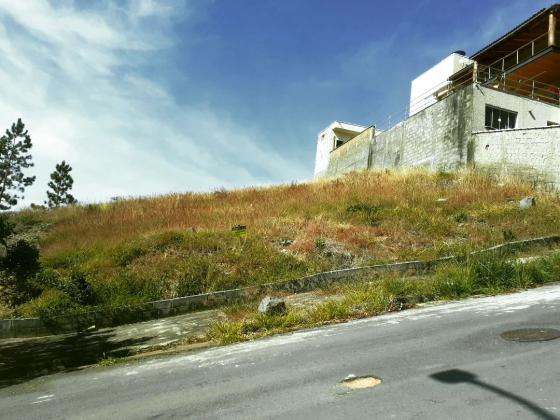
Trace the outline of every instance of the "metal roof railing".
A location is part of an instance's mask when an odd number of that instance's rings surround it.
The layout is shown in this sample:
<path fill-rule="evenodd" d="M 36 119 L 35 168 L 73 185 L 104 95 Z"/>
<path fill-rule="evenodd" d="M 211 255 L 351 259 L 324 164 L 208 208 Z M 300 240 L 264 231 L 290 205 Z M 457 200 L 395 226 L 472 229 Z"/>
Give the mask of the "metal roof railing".
<path fill-rule="evenodd" d="M 507 71 L 535 56 L 549 47 L 548 38 L 548 33 L 545 33 L 524 45 L 514 51 L 490 64 L 489 67 L 501 69 L 501 71 Z"/>

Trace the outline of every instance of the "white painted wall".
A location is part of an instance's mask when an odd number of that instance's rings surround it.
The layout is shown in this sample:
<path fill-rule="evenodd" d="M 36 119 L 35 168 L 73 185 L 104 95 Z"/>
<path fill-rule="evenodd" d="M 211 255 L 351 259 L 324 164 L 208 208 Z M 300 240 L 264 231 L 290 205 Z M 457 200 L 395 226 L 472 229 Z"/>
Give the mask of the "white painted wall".
<path fill-rule="evenodd" d="M 324 176 L 327 170 L 329 163 L 330 153 L 334 148 L 337 137 L 345 141 L 366 129 L 368 127 L 335 121 L 318 134 L 317 143 L 314 175 L 315 179 Z M 344 130 L 344 134 L 340 134 L 340 130 Z"/>
<path fill-rule="evenodd" d="M 453 53 L 443 60 L 413 80 L 411 84 L 411 91 L 409 113 L 410 116 L 415 114 L 436 102 L 434 95 L 435 92 L 449 84 L 448 78 L 471 63 L 471 60 L 457 53 Z"/>
<path fill-rule="evenodd" d="M 560 123 L 560 108 L 543 102 L 538 101 L 478 85 L 474 87 L 473 108 L 473 131 L 481 131 L 485 130 L 485 109 L 487 105 L 515 112 L 517 113 L 516 129 L 520 129 L 546 127 L 548 121 Z"/>

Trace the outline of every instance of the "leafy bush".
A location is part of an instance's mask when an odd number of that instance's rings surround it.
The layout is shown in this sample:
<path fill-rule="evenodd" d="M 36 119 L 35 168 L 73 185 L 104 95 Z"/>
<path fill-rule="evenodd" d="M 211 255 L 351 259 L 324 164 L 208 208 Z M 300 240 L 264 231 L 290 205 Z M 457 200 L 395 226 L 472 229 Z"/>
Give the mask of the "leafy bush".
<path fill-rule="evenodd" d="M 8 237 L 12 235 L 14 231 L 14 223 L 9 219 L 7 215 L 3 214 L 0 214 L 0 243 L 6 247 L 7 247 L 7 241 Z"/>
<path fill-rule="evenodd" d="M 31 278 L 36 274 L 39 268 L 39 252 L 36 246 L 23 239 L 20 239 L 14 244 L 8 247 L 6 256 L 3 262 L 4 268 L 14 273 L 18 278 Z"/>
<path fill-rule="evenodd" d="M 40 267 L 38 261 L 39 253 L 37 248 L 25 240 L 21 239 L 13 244 L 8 245 L 5 256 L 0 259 L 0 301 L 11 307 L 19 305 L 38 295 L 40 291 L 32 280 Z"/>
<path fill-rule="evenodd" d="M 94 291 L 92 285 L 88 281 L 86 276 L 84 273 L 76 272 L 71 274 L 70 278 L 65 282 L 64 286 L 64 290 L 71 298 L 75 302 L 81 305 L 92 305 L 96 303 L 97 299 Z"/>
<path fill-rule="evenodd" d="M 377 226 L 381 220 L 379 215 L 382 208 L 381 206 L 367 204 L 365 203 L 358 203 L 348 206 L 346 210 L 349 214 L 357 215 L 361 222 L 369 226 Z"/>
<path fill-rule="evenodd" d="M 52 320 L 52 319 L 60 316 L 72 314 L 79 306 L 65 293 L 59 290 L 53 289 L 47 289 L 38 297 L 21 306 L 18 311 L 24 316 L 33 317 L 38 317 L 44 320 Z"/>
<path fill-rule="evenodd" d="M 146 254 L 147 250 L 138 245 L 134 245 L 130 246 L 118 247 L 113 251 L 113 257 L 118 266 L 125 267 L 131 264 L 136 259 L 141 257 Z"/>

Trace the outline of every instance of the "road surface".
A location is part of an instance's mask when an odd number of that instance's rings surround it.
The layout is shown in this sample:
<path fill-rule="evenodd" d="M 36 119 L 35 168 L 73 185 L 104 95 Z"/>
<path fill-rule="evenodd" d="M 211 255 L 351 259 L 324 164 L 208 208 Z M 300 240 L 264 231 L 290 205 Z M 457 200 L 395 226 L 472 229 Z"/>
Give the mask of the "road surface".
<path fill-rule="evenodd" d="M 308 419 L 370 418 L 381 419 L 499 419 L 560 418 L 560 340 L 521 343 L 504 340 L 499 334 L 509 330 L 528 327 L 560 329 L 560 285 L 553 285 L 520 293 L 496 297 L 473 299 L 400 312 L 373 318 L 178 356 L 143 361 L 107 368 L 92 368 L 81 371 L 52 375 L 0 390 L 0 418 L 13 419 L 58 418 L 125 419 L 211 418 L 244 419 L 261 418 Z M 383 381 L 372 388 L 350 390 L 339 383 L 349 375 L 371 375 Z"/>

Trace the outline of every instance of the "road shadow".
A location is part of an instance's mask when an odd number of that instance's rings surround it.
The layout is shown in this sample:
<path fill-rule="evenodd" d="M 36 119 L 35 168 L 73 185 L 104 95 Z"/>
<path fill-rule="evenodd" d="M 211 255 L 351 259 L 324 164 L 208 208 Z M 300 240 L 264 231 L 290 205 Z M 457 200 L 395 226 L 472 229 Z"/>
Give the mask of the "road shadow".
<path fill-rule="evenodd" d="M 483 389 L 510 400 L 522 406 L 539 418 L 549 420 L 558 420 L 558 417 L 555 416 L 531 401 L 524 398 L 523 397 L 493 385 L 484 382 L 478 379 L 476 375 L 470 372 L 457 369 L 451 369 L 430 375 L 431 378 L 443 383 L 450 384 L 455 384 L 466 383 L 477 386 Z"/>
<path fill-rule="evenodd" d="M 130 353 L 129 347 L 142 344 L 154 337 L 143 337 L 118 340 L 112 328 L 103 330 L 85 333 L 59 335 L 27 339 L 13 339 L 0 341 L 0 389 L 16 384 L 28 381 L 34 378 L 49 374 L 76 370 L 84 366 L 93 364 L 106 357 L 116 357 L 125 356 Z"/>

